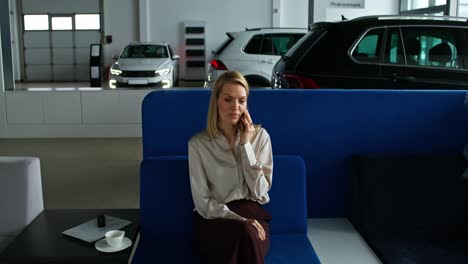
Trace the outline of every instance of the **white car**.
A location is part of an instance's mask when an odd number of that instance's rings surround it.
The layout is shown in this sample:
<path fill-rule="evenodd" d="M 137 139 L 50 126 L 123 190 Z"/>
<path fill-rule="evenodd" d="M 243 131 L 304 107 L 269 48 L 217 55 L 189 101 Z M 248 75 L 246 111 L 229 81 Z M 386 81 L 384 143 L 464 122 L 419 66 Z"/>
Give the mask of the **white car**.
<path fill-rule="evenodd" d="M 213 82 L 224 72 L 228 70 L 236 70 L 243 74 L 251 87 L 271 87 L 270 82 L 273 68 L 278 60 L 301 38 L 307 33 L 307 28 L 257 28 L 253 29 L 247 29 L 241 32 L 230 32 L 226 33 L 228 37 L 208 58 L 207 73 L 205 81 L 205 87 L 212 87 Z"/>
<path fill-rule="evenodd" d="M 178 63 L 179 55 L 175 54 L 169 44 L 165 43 L 138 42 L 128 44 L 119 56 L 113 58 L 116 60 L 110 68 L 109 83 L 109 88 L 126 87 L 154 87 L 169 88 L 178 85 Z"/>

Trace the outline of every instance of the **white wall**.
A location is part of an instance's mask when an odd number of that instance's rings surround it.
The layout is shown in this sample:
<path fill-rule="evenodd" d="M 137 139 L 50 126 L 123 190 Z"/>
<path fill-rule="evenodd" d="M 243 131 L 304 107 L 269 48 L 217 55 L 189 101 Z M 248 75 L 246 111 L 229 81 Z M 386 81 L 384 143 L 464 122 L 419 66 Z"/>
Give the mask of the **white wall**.
<path fill-rule="evenodd" d="M 139 33 L 140 41 L 148 41 L 149 39 L 149 27 L 148 18 L 150 13 L 149 6 L 149 1 L 151 0 L 139 0 L 138 6 L 139 10 L 139 21 L 138 19 L 139 25 Z"/>
<path fill-rule="evenodd" d="M 53 13 L 69 13 L 71 9 L 78 13 L 96 12 L 99 8 L 99 0 L 78 0 L 80 1 L 72 0 L 22 0 L 23 8 L 24 13 L 32 14 L 36 13 L 40 14 Z"/>
<path fill-rule="evenodd" d="M 1 34 L 2 28 L 0 24 L 0 94 L 4 92 L 4 85 L 3 68 L 2 50 L 2 39 Z M 1 104 L 3 102 L 0 102 L 0 106 Z"/>
<path fill-rule="evenodd" d="M 316 0 L 314 6 L 314 22 L 329 21 L 337 21 L 341 20 L 341 15 L 343 15 L 347 18 L 350 19 L 362 16 L 373 15 L 394 15 L 398 14 L 398 7 L 399 1 L 393 0 L 365 0 L 365 8 L 361 9 L 347 8 L 329 8 L 330 0 Z"/>
<path fill-rule="evenodd" d="M 152 90 L 105 90 L 95 91 L 77 90 L 75 91 L 8 91 L 0 93 L 0 99 L 2 103 L 0 107 L 0 137 L 13 138 L 110 138 L 141 137 L 141 105 L 144 98 Z"/>
<path fill-rule="evenodd" d="M 238 31 L 244 30 L 247 27 L 251 28 L 256 27 L 272 27 L 272 0 L 257 0 L 253 1 L 249 0 L 225 1 L 213 0 L 172 0 L 170 1 L 149 1 L 150 10 L 149 19 L 149 36 L 151 40 L 158 41 L 167 41 L 175 48 L 177 53 L 183 56 L 181 48 L 183 43 L 182 26 L 182 21 L 193 20 L 198 20 L 205 21 L 206 25 L 206 41 L 207 55 L 227 38 L 225 32 Z"/>
<path fill-rule="evenodd" d="M 205 79 L 204 69 L 200 68 L 194 68 L 193 72 L 188 72 L 185 66 L 186 58 L 184 52 L 185 38 L 184 40 L 183 21 L 203 21 L 205 24 L 205 48 L 206 54 L 205 58 L 209 56 L 213 50 L 223 42 L 226 38 L 226 32 L 241 31 L 246 28 L 265 27 L 271 27 L 273 24 L 273 7 L 272 0 L 257 0 L 253 1 L 249 0 L 228 1 L 210 0 L 173 0 L 169 1 L 148 1 L 149 11 L 148 22 L 149 39 L 155 41 L 166 41 L 172 45 L 176 53 L 180 55 L 180 79 Z"/>
<path fill-rule="evenodd" d="M 4 137 L 6 134 L 6 125 L 7 127 L 6 113 L 4 95 L 4 80 L 3 75 L 4 77 L 3 70 L 2 47 L 2 42 L 1 33 L 2 29 L 0 24 L 0 137 Z"/>
<path fill-rule="evenodd" d="M 17 9 L 16 0 L 9 0 L 10 11 L 13 13 L 10 16 L 10 28 L 11 32 L 12 48 L 12 58 L 13 64 L 14 80 L 20 80 L 21 78 L 21 70 L 19 60 L 19 41 L 17 17 Z"/>
<path fill-rule="evenodd" d="M 112 43 L 103 45 L 104 67 L 112 65 L 112 54 L 119 54 L 126 45 L 131 41 L 139 40 L 138 5 L 138 1 L 130 0 L 104 0 L 103 10 L 104 14 L 104 35 L 112 35 Z"/>
<path fill-rule="evenodd" d="M 299 27 L 308 28 L 308 14 L 309 0 L 282 0 L 280 7 L 280 27 Z"/>
<path fill-rule="evenodd" d="M 452 16 L 458 16 L 458 5 L 459 1 L 457 0 L 451 0 L 450 3 L 451 3 L 449 7 L 449 15 Z"/>

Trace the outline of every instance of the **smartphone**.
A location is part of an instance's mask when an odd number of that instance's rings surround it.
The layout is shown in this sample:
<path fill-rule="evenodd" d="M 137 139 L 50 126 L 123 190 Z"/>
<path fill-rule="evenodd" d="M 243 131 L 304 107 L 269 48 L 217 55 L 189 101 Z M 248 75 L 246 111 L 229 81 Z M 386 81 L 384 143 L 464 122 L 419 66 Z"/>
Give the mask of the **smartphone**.
<path fill-rule="evenodd" d="M 238 123 L 238 127 L 242 130 L 246 129 L 245 128 L 244 123 L 242 121 L 243 117 L 244 119 L 245 114 L 243 113 L 239 118 Z"/>

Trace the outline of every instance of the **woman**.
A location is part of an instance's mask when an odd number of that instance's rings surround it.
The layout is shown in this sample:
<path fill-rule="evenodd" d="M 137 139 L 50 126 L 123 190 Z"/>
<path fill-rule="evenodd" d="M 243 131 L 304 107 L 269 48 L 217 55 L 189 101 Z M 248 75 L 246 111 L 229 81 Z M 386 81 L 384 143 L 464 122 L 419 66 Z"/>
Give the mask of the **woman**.
<path fill-rule="evenodd" d="M 249 93 L 249 87 L 245 79 L 239 72 L 229 71 L 221 75 L 214 84 L 210 101 L 206 129 L 192 137 L 189 142 L 189 160 L 190 178 L 192 195 L 195 206 L 194 215 L 194 228 L 195 250 L 206 259 L 207 263 L 263 263 L 269 247 L 269 232 L 268 223 L 271 219 L 269 213 L 260 205 L 269 202 L 268 192 L 272 184 L 272 172 L 273 164 L 270 138 L 266 130 L 253 124 L 251 117 L 247 109 L 247 100 Z"/>

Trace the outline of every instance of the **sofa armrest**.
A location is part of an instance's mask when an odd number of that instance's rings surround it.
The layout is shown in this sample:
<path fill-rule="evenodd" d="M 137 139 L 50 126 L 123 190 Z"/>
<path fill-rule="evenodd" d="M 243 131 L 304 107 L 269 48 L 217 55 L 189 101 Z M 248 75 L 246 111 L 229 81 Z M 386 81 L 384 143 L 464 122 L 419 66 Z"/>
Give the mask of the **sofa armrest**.
<path fill-rule="evenodd" d="M 0 219 L 0 236 L 5 237 L 14 237 L 36 217 L 44 209 L 42 191 L 42 187 L 40 165 L 40 159 L 33 157 L 0 157 L 0 211 L 2 215 Z"/>
<path fill-rule="evenodd" d="M 273 182 L 271 190 L 269 191 L 270 201 L 264 207 L 269 211 L 273 218 L 270 224 L 270 232 L 273 234 L 307 234 L 307 213 L 306 190 L 306 169 L 304 160 L 300 156 L 290 155 L 274 155 L 273 172 Z"/>

